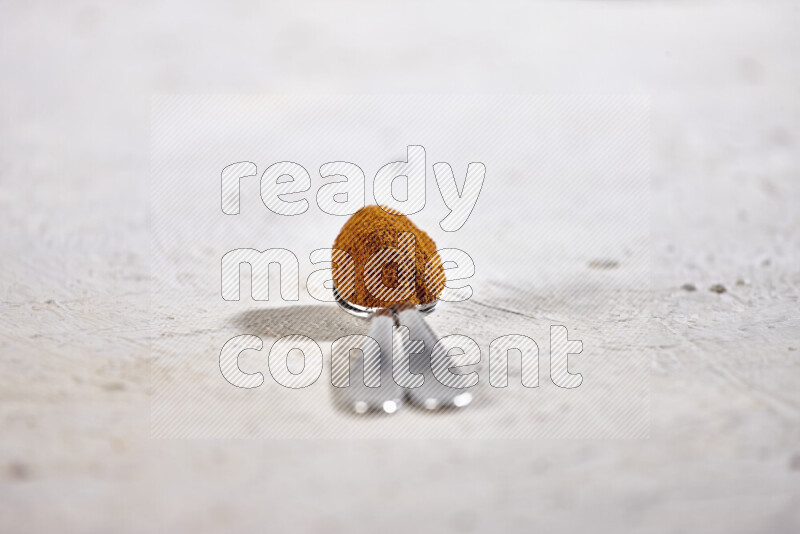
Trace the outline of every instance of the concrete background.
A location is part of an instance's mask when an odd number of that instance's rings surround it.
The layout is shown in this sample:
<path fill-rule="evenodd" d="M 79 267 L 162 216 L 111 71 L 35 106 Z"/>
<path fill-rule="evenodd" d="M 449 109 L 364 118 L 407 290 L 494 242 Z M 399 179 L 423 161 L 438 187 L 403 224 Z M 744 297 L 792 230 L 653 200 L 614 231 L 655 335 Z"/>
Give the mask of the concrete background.
<path fill-rule="evenodd" d="M 165 438 L 344 437 L 480 437 L 643 438 L 649 433 L 650 307 L 649 118 L 647 97 L 633 96 L 362 96 L 299 97 L 162 97 L 154 107 L 151 203 L 152 237 L 152 436 Z M 424 208 L 410 217 L 433 238 L 439 249 L 460 248 L 474 261 L 474 273 L 467 281 L 475 294 L 465 302 L 440 302 L 428 321 L 438 336 L 470 336 L 482 353 L 475 404 L 456 416 L 434 416 L 410 410 L 367 422 L 335 409 L 329 353 L 336 338 L 367 332 L 367 323 L 347 316 L 332 303 L 332 292 L 308 282 L 311 273 L 328 265 L 310 262 L 311 251 L 331 247 L 347 217 L 328 214 L 318 206 L 319 168 L 329 160 L 355 161 L 367 177 L 359 195 L 372 203 L 374 174 L 391 160 L 406 158 L 407 143 L 416 143 L 426 150 Z M 221 258 L 230 251 L 244 248 L 259 250 L 282 248 L 295 256 L 299 276 L 272 267 L 269 300 L 252 301 L 250 268 L 236 269 L 230 285 L 239 283 L 238 300 L 220 296 Z M 439 224 L 447 212 L 431 166 L 447 160 L 462 181 L 468 161 L 483 162 L 487 176 L 470 217 L 459 231 L 445 232 Z M 305 389 L 293 390 L 277 385 L 267 358 L 277 338 L 298 333 L 311 338 L 301 345 L 322 354 L 323 374 Z M 272 162 L 290 158 L 309 172 L 310 191 L 293 195 L 310 203 L 306 211 L 289 217 L 273 213 L 261 201 L 259 177 Z M 510 358 L 511 387 L 489 388 L 489 348 L 492 341 L 508 334 L 523 334 L 539 346 L 539 386 L 534 392 L 521 386 L 518 357 Z M 550 325 L 561 325 L 587 349 L 572 361 L 572 372 L 586 374 L 585 384 L 575 389 L 558 388 L 550 379 Z M 219 352 L 226 342 L 242 334 L 258 336 L 266 350 L 242 352 L 237 361 L 244 373 L 261 373 L 266 383 L 257 389 L 236 388 L 221 378 Z M 240 179 L 240 213 L 228 216 L 220 210 L 220 170 L 242 158 L 258 163 L 254 176 Z M 295 282 L 298 301 L 290 291 L 277 288 Z M 302 359 L 295 352 L 289 359 L 302 368 Z"/>
<path fill-rule="evenodd" d="M 475 531 L 794 532 L 800 524 L 800 421 L 799 218 L 800 69 L 796 2 L 595 2 L 461 4 L 448 3 L 375 4 L 113 3 L 2 2 L 0 24 L 0 215 L 3 251 L 0 320 L 0 529 L 4 532 L 58 532 L 401 531 Z M 649 440 L 402 441 L 380 440 L 154 440 L 150 438 L 149 173 L 149 108 L 153 93 L 268 93 L 272 92 L 579 93 L 645 93 L 653 102 L 651 173 L 651 415 Z M 718 282 L 728 289 L 721 295 L 707 289 Z"/>

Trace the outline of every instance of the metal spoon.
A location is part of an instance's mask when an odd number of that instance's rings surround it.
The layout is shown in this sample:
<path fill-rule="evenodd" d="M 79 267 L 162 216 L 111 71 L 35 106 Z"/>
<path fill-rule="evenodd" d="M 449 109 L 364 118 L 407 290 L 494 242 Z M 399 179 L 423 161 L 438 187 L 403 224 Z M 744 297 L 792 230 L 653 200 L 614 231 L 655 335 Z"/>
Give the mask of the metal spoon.
<path fill-rule="evenodd" d="M 406 398 L 414 405 L 429 410 L 460 408 L 470 404 L 473 398 L 471 392 L 442 384 L 433 373 L 432 367 L 449 368 L 452 358 L 443 350 L 434 351 L 439 339 L 419 311 L 413 307 L 400 305 L 396 311 L 396 315 L 400 325 L 409 328 L 410 341 L 409 345 L 415 346 L 419 340 L 423 344 L 420 350 L 409 355 L 411 373 L 422 374 L 424 381 L 421 387 L 406 389 Z"/>
<path fill-rule="evenodd" d="M 402 405 L 404 396 L 402 388 L 396 384 L 392 377 L 392 362 L 394 318 L 391 309 L 380 309 L 373 314 L 367 336 L 372 339 L 366 341 L 361 348 L 362 352 L 355 361 L 351 375 L 350 385 L 343 389 L 342 393 L 345 405 L 349 407 L 357 414 L 364 414 L 368 412 L 383 412 L 389 414 L 396 412 Z M 375 362 L 379 367 L 380 380 L 378 387 L 369 387 L 375 380 Z M 370 366 L 365 375 L 365 366 Z M 376 348 L 379 352 L 377 359 L 375 352 Z"/>
<path fill-rule="evenodd" d="M 369 336 L 378 341 L 380 348 L 381 384 L 380 388 L 367 388 L 361 380 L 364 366 L 364 357 L 360 355 L 355 364 L 356 383 L 347 388 L 346 397 L 348 403 L 358 414 L 381 409 L 388 413 L 392 413 L 401 406 L 398 400 L 403 398 L 402 394 L 405 389 L 405 398 L 415 405 L 431 410 L 464 407 L 472 401 L 472 393 L 442 385 L 433 374 L 431 367 L 432 351 L 438 340 L 436 335 L 421 315 L 432 313 L 438 301 L 415 307 L 409 304 L 401 304 L 394 309 L 395 317 L 402 326 L 409 327 L 410 347 L 403 347 L 403 350 L 409 350 L 419 342 L 423 344 L 420 351 L 409 355 L 409 367 L 412 373 L 421 374 L 425 380 L 421 387 L 404 389 L 397 385 L 392 376 L 393 330 L 394 322 L 385 320 L 390 317 L 391 311 L 385 308 L 368 308 L 350 303 L 339 294 L 334 284 L 333 291 L 336 301 L 343 310 L 353 315 L 364 318 L 372 317 Z M 437 358 L 446 358 L 440 362 L 446 367 L 447 355 L 436 355 Z"/>

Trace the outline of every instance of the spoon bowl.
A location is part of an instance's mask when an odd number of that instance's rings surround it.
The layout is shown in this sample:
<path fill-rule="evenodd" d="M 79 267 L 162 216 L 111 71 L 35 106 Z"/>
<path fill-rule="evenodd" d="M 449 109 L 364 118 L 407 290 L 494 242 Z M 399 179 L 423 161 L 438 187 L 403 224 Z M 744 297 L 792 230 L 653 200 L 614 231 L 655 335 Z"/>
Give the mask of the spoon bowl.
<path fill-rule="evenodd" d="M 332 289 L 337 304 L 345 311 L 352 315 L 363 318 L 369 318 L 377 311 L 384 308 L 378 307 L 366 307 L 355 304 L 348 301 L 341 296 L 337 290 L 334 283 Z M 431 302 L 415 306 L 416 310 L 426 315 L 432 313 L 438 303 L 438 299 Z"/>

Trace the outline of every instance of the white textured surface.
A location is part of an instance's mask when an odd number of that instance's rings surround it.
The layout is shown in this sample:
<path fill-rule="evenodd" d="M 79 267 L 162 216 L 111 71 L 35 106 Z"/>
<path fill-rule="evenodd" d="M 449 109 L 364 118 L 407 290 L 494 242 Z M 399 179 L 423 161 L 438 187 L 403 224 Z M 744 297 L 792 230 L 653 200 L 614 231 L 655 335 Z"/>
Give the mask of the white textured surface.
<path fill-rule="evenodd" d="M 154 438 L 342 437 L 480 437 L 643 438 L 649 433 L 649 201 L 649 120 L 647 99 L 639 96 L 437 96 L 191 97 L 159 98 L 153 108 L 151 186 L 153 316 L 151 412 Z M 306 286 L 311 272 L 323 266 L 310 264 L 310 251 L 331 246 L 347 218 L 328 215 L 316 205 L 314 192 L 322 180 L 314 173 L 331 157 L 358 162 L 366 175 L 367 198 L 372 202 L 375 171 L 405 151 L 409 141 L 425 146 L 427 190 L 424 208 L 410 216 L 441 248 L 462 247 L 474 261 L 473 298 L 461 303 L 441 302 L 429 320 L 437 336 L 467 335 L 478 344 L 484 357 L 475 370 L 484 375 L 474 404 L 458 416 L 436 416 L 404 409 L 394 417 L 368 421 L 353 418 L 332 406 L 328 362 L 323 377 L 299 391 L 278 386 L 268 371 L 264 387 L 248 390 L 233 387 L 220 377 L 219 349 L 234 336 L 252 333 L 263 338 L 263 350 L 243 353 L 238 361 L 245 373 L 267 372 L 277 338 L 298 333 L 313 339 L 299 345 L 326 356 L 335 338 L 364 331 L 368 325 L 315 298 L 332 299 L 330 290 L 312 299 Z M 233 161 L 249 157 L 262 168 L 289 155 L 311 171 L 310 192 L 298 195 L 312 199 L 308 211 L 285 217 L 267 210 L 260 197 L 258 175 L 240 180 L 241 212 L 233 217 L 220 212 L 219 169 Z M 481 160 L 490 173 L 468 222 L 457 232 L 443 232 L 439 223 L 447 212 L 430 166 L 445 159 L 461 173 L 467 162 Z M 542 384 L 534 391 L 520 385 L 518 356 L 510 357 L 511 388 L 488 388 L 489 346 L 506 334 L 525 334 L 539 343 Z M 265 279 L 246 270 L 240 290 L 238 261 L 222 277 L 228 296 L 220 297 L 220 257 L 243 246 L 254 249 L 281 248 L 300 268 L 281 268 L 282 297 L 297 302 L 283 302 L 277 293 L 277 273 L 273 271 L 270 302 L 264 302 Z M 565 325 L 588 349 L 573 361 L 573 371 L 587 374 L 587 383 L 575 390 L 557 387 L 551 379 L 549 326 Z M 616 268 L 597 269 L 590 265 L 614 258 Z"/>
<path fill-rule="evenodd" d="M 0 528 L 3 532 L 308 531 L 498 530 L 503 531 L 789 532 L 798 530 L 800 490 L 800 321 L 798 314 L 800 247 L 800 81 L 798 7 L 792 2 L 613 2 L 608 1 L 472 6 L 450 3 L 392 7 L 362 4 L 271 7 L 235 1 L 218 6 L 132 2 L 118 5 L 21 2 L 0 6 L 0 215 L 3 251 L 0 320 L 0 485 Z M 161 441 L 149 439 L 148 286 L 148 117 L 152 92 L 323 92 L 649 92 L 654 105 L 652 171 L 653 331 L 651 439 L 638 441 Z M 719 295 L 706 290 L 713 283 L 724 283 L 729 292 Z M 686 281 L 698 285 L 694 294 L 678 289 Z"/>

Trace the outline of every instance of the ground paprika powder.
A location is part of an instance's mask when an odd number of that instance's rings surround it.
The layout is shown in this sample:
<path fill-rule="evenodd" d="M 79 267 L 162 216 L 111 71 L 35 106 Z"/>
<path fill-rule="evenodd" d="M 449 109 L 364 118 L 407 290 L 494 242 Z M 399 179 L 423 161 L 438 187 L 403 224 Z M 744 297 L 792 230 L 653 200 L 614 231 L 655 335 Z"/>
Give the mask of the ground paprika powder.
<path fill-rule="evenodd" d="M 385 308 L 404 302 L 416 305 L 427 304 L 437 300 L 443 291 L 445 282 L 444 269 L 433 240 L 402 213 L 386 207 L 371 205 L 361 209 L 351 216 L 343 226 L 333 245 L 333 280 L 339 294 L 352 304 L 369 308 L 378 307 Z M 404 268 L 413 277 L 412 286 L 402 299 L 394 300 L 379 291 L 370 290 L 367 267 L 372 257 L 382 266 L 378 274 L 385 288 L 397 288 Z M 413 265 L 398 265 L 394 262 L 381 263 L 376 255 L 387 249 L 400 249 L 407 243 L 399 243 L 399 236 L 407 236 L 413 235 Z M 342 251 L 348 254 L 352 261 L 343 256 Z"/>

